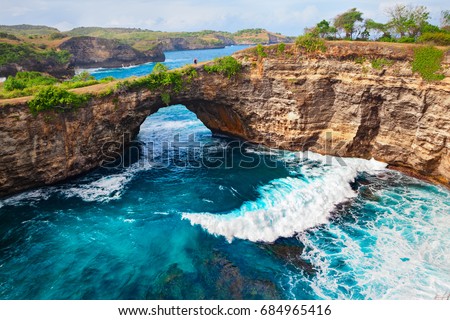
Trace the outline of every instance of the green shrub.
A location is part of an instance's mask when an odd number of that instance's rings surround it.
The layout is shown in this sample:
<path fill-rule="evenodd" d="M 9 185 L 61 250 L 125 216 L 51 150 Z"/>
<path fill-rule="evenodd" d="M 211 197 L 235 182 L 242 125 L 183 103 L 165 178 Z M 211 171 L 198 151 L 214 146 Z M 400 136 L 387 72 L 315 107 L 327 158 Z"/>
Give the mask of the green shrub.
<path fill-rule="evenodd" d="M 24 44 L 16 45 L 5 43 L 0 43 L 0 66 L 3 65 L 10 63 L 17 62 L 24 58 L 32 55 L 33 51 L 29 45 Z"/>
<path fill-rule="evenodd" d="M 59 50 L 49 49 L 51 50 L 46 50 L 41 53 L 38 53 L 39 60 L 46 59 L 51 59 L 61 64 L 65 64 L 69 63 L 71 56 L 71 55 L 68 51 L 64 50 Z"/>
<path fill-rule="evenodd" d="M 267 57 L 267 53 L 265 51 L 264 47 L 260 44 L 258 44 L 255 49 L 257 56 L 261 58 Z"/>
<path fill-rule="evenodd" d="M 114 93 L 114 89 L 112 87 L 108 87 L 104 90 L 103 90 L 100 92 L 98 94 L 99 97 L 106 97 L 112 95 Z"/>
<path fill-rule="evenodd" d="M 279 54 L 283 54 L 285 50 L 286 45 L 283 43 L 279 43 L 277 46 L 277 53 Z"/>
<path fill-rule="evenodd" d="M 70 81 L 72 82 L 87 81 L 91 80 L 95 80 L 95 77 L 90 74 L 89 72 L 85 71 L 82 72 L 74 76 Z"/>
<path fill-rule="evenodd" d="M 195 68 L 191 66 L 186 66 L 188 67 L 183 68 L 181 72 L 183 76 L 186 76 L 187 80 L 187 82 L 191 82 L 194 78 L 198 76 L 198 74 Z"/>
<path fill-rule="evenodd" d="M 23 81 L 20 80 L 13 76 L 9 76 L 5 82 L 4 83 L 3 87 L 5 91 L 21 90 L 25 88 L 26 88 L 26 86 Z"/>
<path fill-rule="evenodd" d="M 228 56 L 221 58 L 217 58 L 214 60 L 212 65 L 206 65 L 204 66 L 204 70 L 209 73 L 211 73 L 215 72 L 220 73 L 230 78 L 237 75 L 240 71 L 241 71 L 242 67 L 241 63 L 234 58 L 230 56 Z"/>
<path fill-rule="evenodd" d="M 414 56 L 412 64 L 412 72 L 418 72 L 424 80 L 429 81 L 436 81 L 444 79 L 445 75 L 436 73 L 441 69 L 441 63 L 444 55 L 443 51 L 431 46 L 427 46 L 425 47 L 421 47 L 414 50 Z"/>
<path fill-rule="evenodd" d="M 437 33 L 425 33 L 421 35 L 418 39 L 418 42 L 423 43 L 431 43 L 435 45 L 439 45 L 446 46 L 450 45 L 450 33 L 443 32 L 439 32 Z"/>
<path fill-rule="evenodd" d="M 386 66 L 391 66 L 393 63 L 393 61 L 383 58 L 377 58 L 371 61 L 372 68 L 379 70 Z"/>
<path fill-rule="evenodd" d="M 165 93 L 172 90 L 175 92 L 180 92 L 184 88 L 186 84 L 191 82 L 193 78 L 198 77 L 197 71 L 191 66 L 178 70 L 169 71 L 165 65 L 158 63 L 155 66 L 151 74 L 145 77 L 138 78 L 131 81 L 126 80 L 117 84 L 115 91 L 118 92 L 124 91 L 130 89 L 147 88 L 151 90 L 163 89 Z"/>
<path fill-rule="evenodd" d="M 395 42 L 402 43 L 415 43 L 416 41 L 417 40 L 413 37 L 402 37 L 396 40 L 398 41 Z"/>
<path fill-rule="evenodd" d="M 51 86 L 43 88 L 32 100 L 31 99 L 28 103 L 30 110 L 33 114 L 37 114 L 39 112 L 47 110 L 54 110 L 60 112 L 68 111 L 80 107 L 84 103 L 86 103 L 89 99 L 89 95 L 79 95 L 58 87 Z"/>
<path fill-rule="evenodd" d="M 193 78 L 198 75 L 196 70 L 192 66 L 186 67 L 180 70 L 169 71 L 169 69 L 163 63 L 157 63 L 154 67 L 151 74 L 145 77 L 136 79 L 128 84 L 126 88 L 141 88 L 145 87 L 152 90 L 162 89 L 161 98 L 166 105 L 170 105 L 170 91 L 179 92 L 184 88 L 185 84 L 191 82 Z"/>
<path fill-rule="evenodd" d="M 168 71 L 169 70 L 167 66 L 163 64 L 158 62 L 159 63 L 156 63 L 152 71 L 153 74 L 163 73 Z"/>
<path fill-rule="evenodd" d="M 38 72 L 19 72 L 14 76 L 9 76 L 4 83 L 3 87 L 6 91 L 21 90 L 32 87 L 37 86 L 48 85 L 52 85 L 56 83 L 57 79 L 52 77 L 43 75 Z"/>
<path fill-rule="evenodd" d="M 51 40 L 62 39 L 68 36 L 62 33 L 56 32 L 49 34 L 49 39 Z"/>
<path fill-rule="evenodd" d="M 382 42 L 395 42 L 397 41 L 393 38 L 389 36 L 382 36 L 384 37 L 380 37 L 377 41 Z"/>
<path fill-rule="evenodd" d="M 65 89 L 72 89 L 89 86 L 94 85 L 101 83 L 106 83 L 116 80 L 112 77 L 107 77 L 103 79 L 99 80 L 96 80 L 94 76 L 93 76 L 88 72 L 84 71 L 77 75 L 76 75 L 69 81 L 64 82 L 60 84 L 61 87 Z"/>
<path fill-rule="evenodd" d="M 100 83 L 100 81 L 93 79 L 94 80 L 80 81 L 74 81 L 76 82 L 70 81 L 64 82 L 60 84 L 60 87 L 66 89 L 72 89 L 90 86 L 95 85 Z"/>
<path fill-rule="evenodd" d="M 364 57 L 356 57 L 354 60 L 355 63 L 359 64 L 363 64 L 368 60 Z"/>
<path fill-rule="evenodd" d="M 317 36 L 311 33 L 310 33 L 305 34 L 305 35 L 297 37 L 296 42 L 297 47 L 302 48 L 306 50 L 306 52 L 313 52 L 320 51 L 325 52 L 326 50 L 325 41 Z"/>
<path fill-rule="evenodd" d="M 0 66 L 5 64 L 19 62 L 25 60 L 31 60 L 40 61 L 51 60 L 57 63 L 64 64 L 69 62 L 71 56 L 69 52 L 65 50 L 61 50 L 57 51 L 53 49 L 49 50 L 39 50 L 32 46 L 28 44 L 19 44 L 15 45 L 6 43 L 0 43 Z"/>
<path fill-rule="evenodd" d="M 166 92 L 162 93 L 161 94 L 161 98 L 164 103 L 168 106 L 170 103 L 171 97 L 170 99 L 170 94 Z"/>
<path fill-rule="evenodd" d="M 8 39 L 12 40 L 16 40 L 19 41 L 20 39 L 15 36 L 16 35 L 5 33 L 7 32 L 0 32 L 0 38 Z"/>
<path fill-rule="evenodd" d="M 99 81 L 103 83 L 114 81 L 116 79 L 112 76 L 108 76 L 100 80 Z"/>

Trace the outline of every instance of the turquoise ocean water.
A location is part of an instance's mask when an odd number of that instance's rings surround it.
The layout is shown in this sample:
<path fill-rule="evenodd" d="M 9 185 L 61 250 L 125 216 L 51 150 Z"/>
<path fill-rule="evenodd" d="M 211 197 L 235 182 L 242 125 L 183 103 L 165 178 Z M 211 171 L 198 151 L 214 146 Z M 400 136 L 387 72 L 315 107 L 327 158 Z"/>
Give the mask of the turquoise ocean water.
<path fill-rule="evenodd" d="M 145 120 L 137 139 L 141 145 L 138 156 L 135 148 L 127 153 L 123 165 L 99 169 L 78 178 L 53 186 L 36 189 L 0 200 L 0 299 L 252 299 L 272 298 L 293 299 L 431 299 L 450 293 L 450 193 L 446 190 L 386 169 L 380 162 L 357 159 L 344 159 L 345 165 L 331 157 L 273 150 L 214 135 L 184 106 L 177 105 L 162 109 Z M 195 57 L 202 61 L 229 54 L 243 47 L 236 46 L 223 49 L 168 52 L 166 64 L 171 68 L 190 63 Z M 150 73 L 154 63 L 129 68 L 92 70 L 97 79 L 112 75 L 119 78 Z M 181 148 L 173 148 L 175 140 Z"/>

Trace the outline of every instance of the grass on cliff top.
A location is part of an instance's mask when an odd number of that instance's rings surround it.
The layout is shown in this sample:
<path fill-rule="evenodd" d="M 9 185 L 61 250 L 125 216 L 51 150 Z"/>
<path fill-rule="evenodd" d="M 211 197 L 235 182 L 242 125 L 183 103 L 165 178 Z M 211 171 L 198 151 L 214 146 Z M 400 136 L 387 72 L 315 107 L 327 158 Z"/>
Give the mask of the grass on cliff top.
<path fill-rule="evenodd" d="M 394 64 L 395 63 L 391 60 L 384 58 L 376 58 L 371 61 L 371 64 L 373 68 L 379 70 L 383 69 L 383 67 L 388 66 L 390 66 Z"/>
<path fill-rule="evenodd" d="M 321 52 L 325 52 L 326 48 L 325 41 L 316 35 L 312 33 L 307 33 L 306 35 L 300 36 L 296 39 L 295 43 L 297 47 L 302 48 L 307 52 L 309 53 L 321 51 Z"/>
<path fill-rule="evenodd" d="M 9 77 L 6 82 L 6 87 L 12 91 L 5 90 L 5 84 L 0 85 L 0 98 L 6 94 L 14 96 L 35 95 L 32 99 L 27 102 L 33 115 L 43 111 L 51 110 L 59 112 L 74 110 L 87 101 L 94 95 L 100 97 L 109 96 L 113 94 L 117 96 L 129 90 L 144 88 L 151 90 L 160 90 L 161 99 L 165 104 L 170 104 L 170 94 L 180 92 L 197 76 L 197 72 L 192 66 L 188 66 L 181 69 L 170 71 L 162 64 L 157 64 L 151 74 L 147 76 L 138 78 L 131 78 L 107 85 L 114 80 L 112 77 L 99 80 L 95 80 L 89 73 L 82 73 L 74 77 L 71 81 L 67 81 L 62 83 L 54 83 L 57 79 L 35 72 L 25 72 L 19 73 L 14 77 Z M 100 88 L 96 85 L 91 91 L 89 87 L 99 84 L 103 84 L 107 86 Z M 79 88 L 86 87 L 76 92 L 70 92 L 69 89 Z"/>
<path fill-rule="evenodd" d="M 208 64 L 204 66 L 204 70 L 209 73 L 220 73 L 230 78 L 237 75 L 241 70 L 242 68 L 242 64 L 234 58 L 230 56 L 225 56 L 227 57 L 217 58 L 215 59 L 212 64 Z M 263 48 L 262 45 L 261 48 Z"/>
<path fill-rule="evenodd" d="M 49 86 L 56 86 L 66 90 L 89 86 L 97 84 L 110 82 L 115 79 L 111 77 L 108 77 L 101 80 L 97 80 L 87 72 L 84 72 L 75 76 L 69 81 L 59 82 L 56 78 L 37 72 L 19 72 L 14 76 L 9 76 L 3 84 L 0 84 L 0 99 L 7 99 L 34 95 L 43 89 Z"/>
<path fill-rule="evenodd" d="M 170 97 L 171 93 L 178 93 L 187 87 L 188 84 L 198 75 L 196 70 L 191 66 L 186 66 L 180 69 L 170 70 L 162 63 L 157 63 L 154 67 L 152 73 L 147 76 L 134 79 L 127 79 L 116 84 L 115 89 L 109 89 L 108 91 L 100 93 L 103 97 L 115 93 L 119 93 L 130 90 L 144 88 L 148 89 L 152 91 L 157 90 L 161 90 L 160 98 L 166 105 L 170 105 Z"/>
<path fill-rule="evenodd" d="M 443 51 L 431 46 L 427 46 L 414 49 L 414 58 L 412 64 L 412 68 L 413 72 L 418 72 L 424 80 L 429 81 L 436 81 L 443 80 L 446 76 L 438 72 L 441 70 L 441 63 L 443 59 L 444 55 L 444 51 Z"/>
<path fill-rule="evenodd" d="M 9 63 L 14 63 L 19 62 L 25 59 L 29 60 L 44 61 L 53 61 L 59 64 L 65 64 L 69 62 L 70 58 L 70 52 L 63 50 L 47 49 L 43 49 L 37 48 L 32 45 L 24 43 L 18 44 L 12 44 L 8 43 L 0 42 L 0 66 L 5 65 Z"/>

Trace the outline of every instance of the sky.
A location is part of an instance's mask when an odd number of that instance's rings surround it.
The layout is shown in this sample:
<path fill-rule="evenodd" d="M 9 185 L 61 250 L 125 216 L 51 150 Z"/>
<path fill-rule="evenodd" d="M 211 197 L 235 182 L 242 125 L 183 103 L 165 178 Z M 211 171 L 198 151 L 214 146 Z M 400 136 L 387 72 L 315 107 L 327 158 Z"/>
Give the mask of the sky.
<path fill-rule="evenodd" d="M 0 25 L 28 24 L 52 26 L 62 31 L 67 31 L 75 27 L 85 26 L 116 27 L 134 27 L 152 30 L 169 31 L 197 31 L 207 29 L 234 32 L 241 29 L 250 28 L 264 28 L 271 31 L 293 36 L 302 34 L 305 27 L 311 27 L 323 19 L 330 20 L 338 14 L 355 7 L 364 13 L 363 17 L 382 22 L 388 21 L 384 10 L 396 3 L 400 3 L 416 5 L 425 5 L 430 11 L 432 24 L 439 24 L 440 11 L 450 9 L 449 0 L 395 1 L 377 0 L 341 1 L 331 0 L 224 0 L 117 0 L 0 0 Z"/>

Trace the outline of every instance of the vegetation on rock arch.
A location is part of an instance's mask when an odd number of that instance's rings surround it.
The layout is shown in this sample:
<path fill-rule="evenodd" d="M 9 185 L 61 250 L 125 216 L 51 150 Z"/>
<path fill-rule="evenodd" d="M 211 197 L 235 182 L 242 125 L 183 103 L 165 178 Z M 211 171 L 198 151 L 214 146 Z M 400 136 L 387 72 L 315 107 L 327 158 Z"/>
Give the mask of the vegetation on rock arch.
<path fill-rule="evenodd" d="M 204 66 L 204 70 L 209 73 L 214 73 L 212 72 L 220 73 L 230 78 L 237 75 L 241 70 L 242 68 L 242 64 L 234 58 L 230 56 L 225 56 L 227 57 L 219 58 L 215 59 L 212 64 L 206 65 Z"/>
<path fill-rule="evenodd" d="M 107 77 L 101 80 L 97 80 L 87 72 L 83 72 L 75 76 L 68 81 L 60 82 L 54 77 L 33 71 L 22 71 L 24 72 L 19 72 L 14 76 L 9 76 L 3 84 L 0 84 L 0 99 L 6 99 L 34 95 L 36 94 L 46 87 L 51 86 L 55 86 L 66 90 L 89 86 L 101 83 L 105 83 L 115 80 L 111 77 Z"/>
<path fill-rule="evenodd" d="M 32 100 L 31 99 L 28 103 L 31 113 L 35 115 L 40 112 L 48 110 L 53 110 L 58 112 L 62 112 L 69 111 L 75 109 L 79 107 L 90 99 L 90 95 L 84 94 L 80 95 L 66 90 L 58 87 L 51 86 L 43 88 Z"/>

